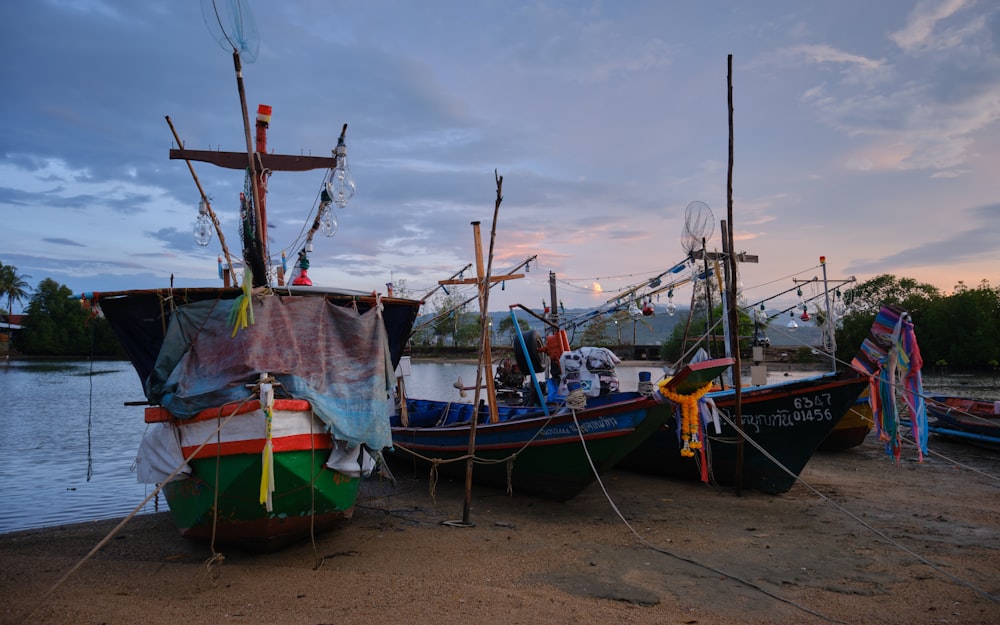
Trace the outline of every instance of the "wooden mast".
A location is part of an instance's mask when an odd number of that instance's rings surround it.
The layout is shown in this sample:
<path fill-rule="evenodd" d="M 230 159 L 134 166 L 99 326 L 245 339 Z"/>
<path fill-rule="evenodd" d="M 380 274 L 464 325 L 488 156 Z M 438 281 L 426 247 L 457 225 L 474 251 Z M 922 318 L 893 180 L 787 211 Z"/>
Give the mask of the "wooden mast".
<path fill-rule="evenodd" d="M 266 271 L 267 265 L 267 238 L 264 223 L 263 207 L 260 202 L 261 195 L 258 184 L 259 169 L 256 163 L 254 145 L 251 138 L 251 133 L 239 51 L 234 47 L 233 57 L 245 133 L 248 167 L 251 177 L 251 183 L 252 197 L 256 228 L 256 239 L 261 261 Z M 253 287 L 265 286 L 269 283 L 267 275 L 260 276 L 253 275 Z"/>
<path fill-rule="evenodd" d="M 319 169 L 333 169 L 338 161 L 336 156 L 321 157 L 315 156 L 267 154 L 267 131 L 269 127 L 271 106 L 259 105 L 256 123 L 256 143 L 251 145 L 249 126 L 241 75 L 237 70 L 248 146 L 248 152 L 239 152 L 188 150 L 181 145 L 179 149 L 170 149 L 169 158 L 187 161 L 190 168 L 190 161 L 206 162 L 227 169 L 247 170 L 248 164 L 251 175 L 254 210 L 254 219 L 257 225 L 256 236 L 260 246 L 261 260 L 267 268 L 266 176 L 264 172 L 282 171 L 301 172 Z M 254 286 L 265 286 L 268 282 L 268 275 L 254 275 Z M 235 56 L 235 62 L 239 68 L 238 52 Z"/>
<path fill-rule="evenodd" d="M 226 286 L 229 286 L 230 280 L 233 285 L 237 284 L 236 277 L 231 255 L 218 219 L 212 207 L 209 199 L 203 188 L 190 160 L 185 159 L 186 163 L 198 190 L 202 200 L 205 204 L 207 210 L 217 234 L 225 257 L 228 270 L 226 274 Z M 172 122 L 170 116 L 164 116 L 167 122 L 177 143 L 179 148 L 183 149 L 183 144 Z"/>
<path fill-rule="evenodd" d="M 502 202 L 502 177 L 495 173 L 496 183 L 496 198 L 492 224 L 488 260 L 484 269 L 482 246 L 479 221 L 472 222 L 474 237 L 477 277 L 471 280 L 442 281 L 438 284 L 465 284 L 474 283 L 478 285 L 481 326 L 481 347 L 478 361 L 473 410 L 468 446 L 463 517 L 460 522 L 446 522 L 447 524 L 469 528 L 475 524 L 471 522 L 471 493 L 474 462 L 476 429 L 479 417 L 479 401 L 484 367 L 488 367 L 490 373 L 486 377 L 487 398 L 491 423 L 495 423 L 499 421 L 492 368 L 492 360 L 490 339 L 488 303 L 490 289 L 493 282 L 522 277 L 523 275 L 492 276 L 492 264 L 499 209 Z"/>
<path fill-rule="evenodd" d="M 256 142 L 251 132 L 239 50 L 233 48 L 233 59 L 239 95 L 246 142 L 246 151 L 242 153 L 175 149 L 170 149 L 170 159 L 207 162 L 226 168 L 249 170 L 251 178 L 251 190 L 256 230 L 254 236 L 265 271 L 267 266 L 266 180 L 264 171 L 306 171 L 314 169 L 336 167 L 336 156 L 326 157 L 267 155 L 267 131 L 270 119 L 270 107 L 265 105 L 259 106 L 256 122 Z M 254 275 L 253 282 L 255 287 L 268 285 L 268 275 L 264 275 Z"/>
<path fill-rule="evenodd" d="M 263 170 L 254 170 L 253 174 L 255 178 L 257 195 L 255 199 L 255 203 L 259 202 L 259 235 L 261 239 L 261 245 L 263 256 L 267 259 L 267 214 L 266 210 L 267 184 L 267 177 Z M 255 154 L 267 154 L 267 134 L 272 109 L 269 105 L 259 104 L 257 114 L 256 121 Z"/>
<path fill-rule="evenodd" d="M 728 88 L 729 153 L 728 158 L 727 193 L 727 209 L 728 231 L 727 244 L 729 249 L 728 259 L 730 280 L 727 286 L 728 296 L 728 314 L 730 329 L 731 352 L 734 362 L 732 369 L 735 402 L 734 407 L 734 422 L 740 435 L 737 442 L 736 491 L 741 494 L 743 480 L 744 446 L 742 413 L 741 370 L 738 331 L 738 316 L 736 302 L 737 292 L 736 285 L 738 281 L 737 272 L 737 261 L 734 249 L 733 189 L 734 138 L 733 119 L 734 115 L 732 77 L 732 54 L 728 58 L 727 84 Z"/>

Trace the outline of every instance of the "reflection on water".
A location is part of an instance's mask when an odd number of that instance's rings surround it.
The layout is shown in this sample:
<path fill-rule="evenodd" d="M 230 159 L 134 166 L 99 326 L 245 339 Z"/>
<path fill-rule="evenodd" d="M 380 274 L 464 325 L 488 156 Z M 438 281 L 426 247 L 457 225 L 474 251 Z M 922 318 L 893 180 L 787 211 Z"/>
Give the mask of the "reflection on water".
<path fill-rule="evenodd" d="M 0 363 L 0 438 L 5 444 L 0 460 L 0 533 L 23 529 L 110 518 L 120 518 L 128 514 L 153 490 L 151 486 L 137 483 L 132 465 L 145 428 L 142 408 L 125 406 L 126 401 L 142 400 L 141 383 L 128 362 L 91 362 L 83 361 L 33 362 Z M 466 363 L 414 362 L 405 383 L 408 397 L 462 401 L 455 383 L 461 378 L 463 387 L 475 386 L 477 365 Z M 927 394 L 947 394 L 1000 400 L 1000 382 L 993 376 L 926 375 L 923 382 Z M 622 390 L 636 390 L 640 370 L 650 372 L 654 381 L 663 375 L 661 368 L 653 364 L 641 366 L 618 366 L 617 372 Z M 815 372 L 775 371 L 768 381 L 811 375 Z M 142 512 L 152 512 L 154 504 L 150 502 Z M 464 400 L 471 401 L 474 393 L 470 390 Z"/>
<path fill-rule="evenodd" d="M 42 362 L 12 362 L 0 364 L 0 436 L 5 448 L 0 460 L 0 533 L 27 528 L 126 516 L 146 497 L 150 487 L 137 483 L 131 466 L 145 428 L 142 408 L 123 406 L 125 401 L 142 399 L 141 386 L 131 366 L 125 362 L 50 361 Z"/>

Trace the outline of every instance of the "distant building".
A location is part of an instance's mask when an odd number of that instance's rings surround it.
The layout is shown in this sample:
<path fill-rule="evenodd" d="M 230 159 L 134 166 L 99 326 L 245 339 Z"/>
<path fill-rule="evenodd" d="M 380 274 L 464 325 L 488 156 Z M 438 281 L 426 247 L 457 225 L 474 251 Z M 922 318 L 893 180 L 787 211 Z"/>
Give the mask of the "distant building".
<path fill-rule="evenodd" d="M 8 321 L 0 321 L 0 358 L 8 357 L 11 353 L 11 341 L 14 335 L 22 329 L 22 323 L 24 315 L 9 315 Z"/>

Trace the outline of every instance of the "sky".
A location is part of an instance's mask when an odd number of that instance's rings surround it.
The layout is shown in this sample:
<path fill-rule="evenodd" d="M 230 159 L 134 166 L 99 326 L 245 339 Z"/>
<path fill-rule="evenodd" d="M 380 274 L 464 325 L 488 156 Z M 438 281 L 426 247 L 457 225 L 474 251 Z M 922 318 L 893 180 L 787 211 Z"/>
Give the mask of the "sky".
<path fill-rule="evenodd" d="M 273 106 L 268 148 L 277 153 L 328 155 L 346 122 L 349 167 L 358 186 L 352 203 L 336 212 L 340 229 L 330 238 L 317 234 L 309 260 L 313 283 L 385 292 L 387 282 L 418 298 L 475 260 L 472 221 L 480 221 L 484 254 L 492 247 L 494 276 L 536 256 L 524 279 L 507 281 L 490 294 L 491 311 L 519 303 L 536 309 L 550 297 L 550 273 L 565 308 L 593 308 L 683 262 L 693 236 L 704 235 L 710 250 L 721 250 L 721 220 L 728 220 L 727 179 L 729 167 L 728 56 L 732 55 L 732 224 L 736 249 L 759 257 L 739 267 L 743 298 L 779 306 L 795 299 L 794 281 L 822 277 L 821 254 L 830 280 L 866 280 L 885 273 L 929 283 L 949 294 L 957 283 L 1000 285 L 1000 4 L 984 0 L 712 1 L 620 0 L 594 1 L 442 0 L 412 1 L 248 0 L 257 47 L 243 55 L 243 75 L 251 118 L 259 103 Z M 235 151 L 247 149 L 232 57 L 206 25 L 201 0 L 16 0 L 8 3 L 0 29 L 0 262 L 15 266 L 32 287 L 48 277 L 78 292 L 218 284 L 219 238 L 200 248 L 191 235 L 200 197 L 184 161 L 167 158 L 176 143 L 164 117 L 169 116 L 187 148 Z M 273 172 L 267 201 L 270 252 L 276 264 L 283 250 L 294 265 L 326 171 Z M 237 245 L 241 172 L 193 162 L 231 248 Z M 497 175 L 504 180 L 495 238 L 491 237 Z M 686 306 L 691 290 L 679 287 L 673 301 Z"/>

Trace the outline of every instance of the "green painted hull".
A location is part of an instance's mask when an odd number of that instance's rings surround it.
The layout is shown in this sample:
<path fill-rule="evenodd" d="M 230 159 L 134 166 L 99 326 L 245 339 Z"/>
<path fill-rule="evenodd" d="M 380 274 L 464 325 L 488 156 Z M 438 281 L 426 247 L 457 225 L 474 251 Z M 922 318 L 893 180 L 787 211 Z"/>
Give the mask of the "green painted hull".
<path fill-rule="evenodd" d="M 552 417 L 526 416 L 496 423 L 479 424 L 476 430 L 474 482 L 503 488 L 511 487 L 514 492 L 527 492 L 560 502 L 571 499 L 595 480 L 594 467 L 599 472 L 612 468 L 658 430 L 672 414 L 670 407 L 641 397 L 636 393 L 620 393 L 624 401 L 593 406 L 579 412 L 576 417 L 586 442 L 585 452 L 572 414 L 564 413 Z M 393 440 L 397 449 L 387 456 L 396 462 L 413 462 L 425 464 L 420 458 L 434 458 L 438 473 L 462 479 L 465 475 L 470 426 L 466 424 L 437 427 L 393 427 Z M 424 402 L 446 405 L 448 402 Z"/>
<path fill-rule="evenodd" d="M 254 550 L 274 549 L 309 536 L 310 532 L 325 529 L 352 514 L 360 482 L 359 478 L 347 476 L 324 466 L 329 450 L 301 450 L 274 454 L 274 478 L 275 490 L 272 496 L 272 511 L 268 512 L 259 501 L 262 462 L 259 454 L 245 454 L 195 460 L 191 461 L 192 473 L 188 479 L 171 482 L 163 489 L 173 517 L 182 535 L 197 539 L 211 539 L 214 533 L 216 540 L 223 543 L 237 543 Z"/>

